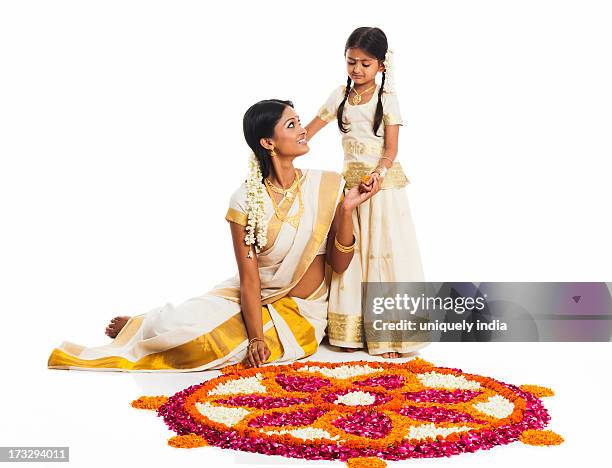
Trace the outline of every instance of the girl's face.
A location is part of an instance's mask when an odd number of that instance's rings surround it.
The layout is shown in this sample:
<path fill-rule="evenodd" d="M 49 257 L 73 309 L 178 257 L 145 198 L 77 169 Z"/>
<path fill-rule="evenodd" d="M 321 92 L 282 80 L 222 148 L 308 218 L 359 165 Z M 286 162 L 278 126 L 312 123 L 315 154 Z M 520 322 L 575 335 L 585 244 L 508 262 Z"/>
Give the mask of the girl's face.
<path fill-rule="evenodd" d="M 262 139 L 262 146 L 269 149 L 270 142 L 278 156 L 287 156 L 294 157 L 306 154 L 309 150 L 306 140 L 306 131 L 302 126 L 298 115 L 292 107 L 286 106 L 281 116 L 274 129 L 274 136 L 270 139 Z"/>
<path fill-rule="evenodd" d="M 362 49 L 358 48 L 349 48 L 346 52 L 346 56 L 347 72 L 355 84 L 366 84 L 374 81 L 377 73 L 384 70 L 382 63 L 378 61 L 375 57 L 369 54 Z"/>

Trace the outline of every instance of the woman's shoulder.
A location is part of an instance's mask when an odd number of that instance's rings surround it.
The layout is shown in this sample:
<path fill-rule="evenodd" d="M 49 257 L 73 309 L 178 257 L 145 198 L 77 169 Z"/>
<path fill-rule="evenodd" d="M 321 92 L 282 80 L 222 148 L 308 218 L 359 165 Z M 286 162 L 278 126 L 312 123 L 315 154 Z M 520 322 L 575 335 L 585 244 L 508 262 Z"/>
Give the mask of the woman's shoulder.
<path fill-rule="evenodd" d="M 235 207 L 233 208 L 243 207 L 246 205 L 247 195 L 247 181 L 245 180 L 233 191 L 230 197 L 230 206 Z"/>

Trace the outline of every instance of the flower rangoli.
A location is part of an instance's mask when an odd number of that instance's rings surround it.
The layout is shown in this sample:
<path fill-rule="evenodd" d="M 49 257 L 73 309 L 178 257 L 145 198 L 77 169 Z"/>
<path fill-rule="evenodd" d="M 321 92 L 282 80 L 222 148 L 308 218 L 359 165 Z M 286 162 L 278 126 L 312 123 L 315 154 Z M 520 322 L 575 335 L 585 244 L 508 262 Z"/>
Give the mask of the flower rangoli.
<path fill-rule="evenodd" d="M 342 460 L 352 467 L 386 466 L 384 460 L 451 456 L 519 441 L 534 445 L 555 445 L 564 441 L 558 434 L 543 430 L 550 418 L 539 397 L 553 395 L 550 389 L 533 385 L 516 386 L 453 368 L 439 367 L 418 358 L 402 364 L 374 362 L 328 363 L 308 362 L 248 369 L 238 366 L 225 368 L 221 376 L 188 388 L 170 397 L 142 397 L 131 404 L 136 408 L 156 409 L 169 428 L 179 434 L 168 441 L 174 447 L 190 448 L 209 445 L 223 448 L 306 459 Z"/>

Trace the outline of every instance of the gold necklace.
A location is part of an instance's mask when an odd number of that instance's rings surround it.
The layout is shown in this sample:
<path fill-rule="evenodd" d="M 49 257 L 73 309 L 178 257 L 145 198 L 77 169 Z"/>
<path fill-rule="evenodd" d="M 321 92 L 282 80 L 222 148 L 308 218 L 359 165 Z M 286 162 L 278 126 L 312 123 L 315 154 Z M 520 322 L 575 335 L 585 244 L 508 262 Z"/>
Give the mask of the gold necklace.
<path fill-rule="evenodd" d="M 286 189 L 282 188 L 279 188 L 274 185 L 266 178 L 264 181 L 267 187 L 271 190 L 277 193 L 281 194 L 289 200 L 293 200 L 295 188 L 297 187 L 299 179 L 298 173 L 296 168 L 295 173 L 295 177 L 293 182 L 290 187 Z"/>
<path fill-rule="evenodd" d="M 304 212 L 304 208 L 301 191 L 301 186 L 299 178 L 297 176 L 297 172 L 296 170 L 297 190 L 299 205 L 298 213 L 294 215 L 290 216 L 283 216 L 281 212 L 279 207 L 275 201 L 273 196 L 269 193 L 275 213 L 276 217 L 282 222 L 286 222 L 292 226 L 296 229 L 299 225 L 300 219 Z M 266 187 L 270 187 L 270 185 L 266 183 Z"/>
<path fill-rule="evenodd" d="M 351 99 L 351 103 L 354 105 L 358 105 L 362 100 L 362 96 L 376 87 L 376 85 L 373 86 L 360 93 L 353 87 L 352 90 L 355 94 Z"/>

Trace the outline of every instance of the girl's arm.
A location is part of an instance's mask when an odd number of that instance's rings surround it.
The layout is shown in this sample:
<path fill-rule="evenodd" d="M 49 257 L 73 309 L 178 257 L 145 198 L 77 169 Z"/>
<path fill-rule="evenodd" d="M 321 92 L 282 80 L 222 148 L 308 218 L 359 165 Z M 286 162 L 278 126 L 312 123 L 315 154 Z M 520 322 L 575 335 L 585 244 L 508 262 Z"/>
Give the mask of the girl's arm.
<path fill-rule="evenodd" d="M 398 152 L 399 124 L 395 124 L 393 125 L 385 125 L 384 146 L 383 154 L 379 160 L 377 167 L 373 170 L 372 174 L 374 174 L 374 179 L 378 180 L 381 185 L 382 183 L 387 171 L 393 164 Z"/>
<path fill-rule="evenodd" d="M 239 272 L 241 309 L 249 340 L 256 338 L 261 339 L 253 344 L 247 352 L 247 359 L 250 365 L 257 367 L 262 364 L 269 358 L 271 353 L 264 341 L 263 325 L 261 305 L 261 287 L 256 253 L 253 247 L 245 245 L 244 240 L 246 233 L 245 227 L 235 222 L 229 222 L 230 226 L 234 250 Z M 253 257 L 248 259 L 249 248 L 253 250 Z"/>
<path fill-rule="evenodd" d="M 325 103 L 321 107 L 316 117 L 313 118 L 312 121 L 305 126 L 307 132 L 306 139 L 308 141 L 325 126 L 331 121 L 335 119 L 336 113 L 343 94 L 345 90 L 345 87 L 340 87 L 333 90 L 328 97 Z"/>
<path fill-rule="evenodd" d="M 385 125 L 384 145 L 384 149 L 382 157 L 380 158 L 378 166 L 383 166 L 386 168 L 390 168 L 392 165 L 398 153 L 399 124 L 395 125 Z"/>
<path fill-rule="evenodd" d="M 318 117 L 314 117 L 312 121 L 305 126 L 305 130 L 307 131 L 306 140 L 308 141 L 325 126 L 326 126 L 328 122 Z"/>

